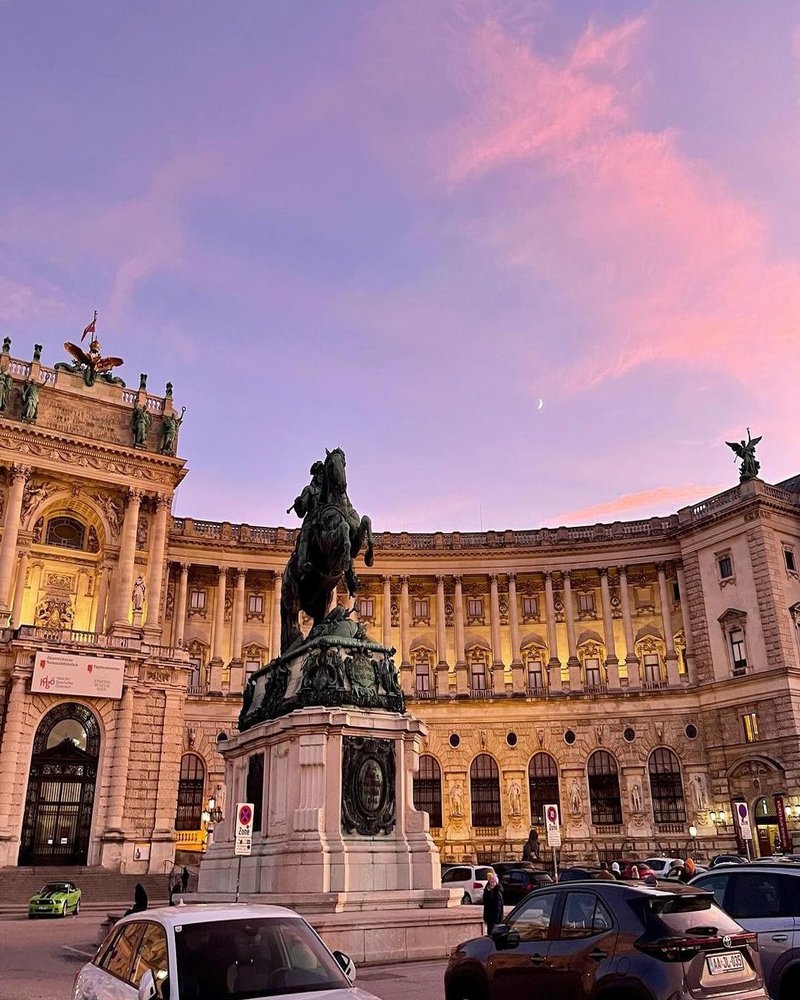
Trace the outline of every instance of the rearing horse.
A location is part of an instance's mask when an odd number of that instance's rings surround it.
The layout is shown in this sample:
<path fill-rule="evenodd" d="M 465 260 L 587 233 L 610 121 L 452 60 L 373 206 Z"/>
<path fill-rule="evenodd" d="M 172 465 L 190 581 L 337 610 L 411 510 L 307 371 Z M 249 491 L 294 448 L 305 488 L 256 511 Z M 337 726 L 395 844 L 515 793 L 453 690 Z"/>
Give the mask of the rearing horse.
<path fill-rule="evenodd" d="M 308 526 L 308 559 L 304 566 L 298 566 L 298 549 L 296 545 L 283 573 L 281 599 L 281 654 L 285 653 L 302 634 L 298 622 L 299 611 L 303 610 L 317 624 L 325 618 L 335 589 L 343 576 L 351 598 L 356 594 L 359 584 L 353 563 L 366 539 L 365 565 L 373 565 L 373 542 L 371 520 L 366 515 L 360 518 L 347 496 L 346 461 L 342 448 L 326 451 L 323 487 L 319 502 Z"/>

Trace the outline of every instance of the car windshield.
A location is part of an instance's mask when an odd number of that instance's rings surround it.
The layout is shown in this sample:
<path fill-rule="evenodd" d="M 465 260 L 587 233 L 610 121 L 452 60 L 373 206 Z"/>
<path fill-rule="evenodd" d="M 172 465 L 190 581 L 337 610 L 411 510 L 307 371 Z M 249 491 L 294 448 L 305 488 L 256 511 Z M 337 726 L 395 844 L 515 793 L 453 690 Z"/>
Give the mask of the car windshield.
<path fill-rule="evenodd" d="M 709 894 L 698 895 L 685 894 L 650 898 L 646 905 L 655 920 L 659 921 L 670 935 L 712 934 L 717 936 L 742 932 L 740 926 L 715 904 L 713 895 Z"/>
<path fill-rule="evenodd" d="M 175 926 L 176 954 L 180 996 L 200 1000 L 246 1000 L 250 998 L 348 988 L 350 984 L 343 972 L 310 928 L 301 919 L 277 917 L 190 923 Z"/>
<path fill-rule="evenodd" d="M 493 871 L 493 869 L 489 867 L 484 867 L 480 868 L 477 868 L 475 874 L 475 879 L 479 881 L 486 881 L 488 878 L 489 871 Z"/>
<path fill-rule="evenodd" d="M 63 883 L 48 883 L 41 889 L 41 893 L 51 893 L 68 891 L 69 887 Z"/>

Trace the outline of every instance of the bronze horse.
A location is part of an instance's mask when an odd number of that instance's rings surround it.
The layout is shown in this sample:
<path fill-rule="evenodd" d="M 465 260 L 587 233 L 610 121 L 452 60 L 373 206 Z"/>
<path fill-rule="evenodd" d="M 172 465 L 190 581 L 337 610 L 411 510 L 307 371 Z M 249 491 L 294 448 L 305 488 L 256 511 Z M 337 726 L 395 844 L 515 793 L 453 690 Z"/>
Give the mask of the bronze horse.
<path fill-rule="evenodd" d="M 365 565 L 373 565 L 373 542 L 371 520 L 366 516 L 360 517 L 348 499 L 344 452 L 337 448 L 326 452 L 323 487 L 317 508 L 309 515 L 310 521 L 301 529 L 308 532 L 308 560 L 303 567 L 298 565 L 298 549 L 296 545 L 283 573 L 281 599 L 281 654 L 285 653 L 302 635 L 298 622 L 300 609 L 311 617 L 316 625 L 326 617 L 335 588 L 343 576 L 351 597 L 356 594 L 359 584 L 353 564 L 366 539 Z"/>

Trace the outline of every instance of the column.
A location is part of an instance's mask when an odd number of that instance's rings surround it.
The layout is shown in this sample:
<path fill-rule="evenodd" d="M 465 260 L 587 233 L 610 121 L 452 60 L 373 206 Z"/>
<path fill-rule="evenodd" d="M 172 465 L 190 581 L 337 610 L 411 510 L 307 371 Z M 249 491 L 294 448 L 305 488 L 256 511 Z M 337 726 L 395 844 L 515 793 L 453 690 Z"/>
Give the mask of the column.
<path fill-rule="evenodd" d="M 612 610 L 611 606 L 607 567 L 599 567 L 601 591 L 602 612 L 604 631 L 604 637 L 606 648 L 606 659 L 605 663 L 608 686 L 610 690 L 619 690 L 619 663 L 616 653 Z"/>
<path fill-rule="evenodd" d="M 184 634 L 187 610 L 188 582 L 189 571 L 190 567 L 188 563 L 180 563 L 179 568 L 179 574 L 177 594 L 174 609 L 174 634 L 173 643 L 175 647 L 182 648 L 184 641 Z"/>
<path fill-rule="evenodd" d="M 229 688 L 231 692 L 237 692 L 243 690 L 244 680 L 244 673 L 242 649 L 243 632 L 244 626 L 246 570 L 241 568 L 237 570 L 236 585 L 234 597 L 230 675 Z"/>
<path fill-rule="evenodd" d="M 456 670 L 456 689 L 458 694 L 467 695 L 469 687 L 465 649 L 465 635 L 462 579 L 461 575 L 454 575 L 454 616 L 455 638 Z"/>
<path fill-rule="evenodd" d="M 211 692 L 220 692 L 222 688 L 222 679 L 225 599 L 227 582 L 227 569 L 219 566 L 218 573 L 218 581 L 212 640 L 211 683 L 210 688 Z"/>
<path fill-rule="evenodd" d="M 672 628 L 671 609 L 666 576 L 666 563 L 656 563 L 658 578 L 662 620 L 666 649 L 667 684 L 671 687 L 677 687 L 681 684 L 678 668 L 678 659 L 675 648 Z"/>
<path fill-rule="evenodd" d="M 548 669 L 550 692 L 559 692 L 563 690 L 561 675 L 561 665 L 558 653 L 558 645 L 553 586 L 551 571 L 544 571 L 546 615 L 549 653 Z"/>
<path fill-rule="evenodd" d="M 277 570 L 275 574 L 273 594 L 272 617 L 270 643 L 270 654 L 272 660 L 280 655 L 281 647 L 280 641 L 281 625 L 281 607 L 282 574 Z"/>
<path fill-rule="evenodd" d="M 13 605 L 11 615 L 11 621 L 14 627 L 19 627 L 21 624 L 21 614 L 24 596 L 29 556 L 29 550 L 26 549 L 20 552 L 18 563 L 16 584 L 15 584 Z"/>
<path fill-rule="evenodd" d="M 683 563 L 679 561 L 676 565 L 676 569 L 680 593 L 680 600 L 681 614 L 685 638 L 685 655 L 689 683 L 696 683 L 696 672 L 693 649 L 693 639 L 691 631 L 691 624 L 687 594 L 685 573 Z"/>
<path fill-rule="evenodd" d="M 625 659 L 628 671 L 628 687 L 634 689 L 639 689 L 641 682 L 639 661 L 635 651 L 635 646 L 627 577 L 627 567 L 621 565 L 618 569 L 624 631 L 626 646 L 626 655 Z"/>
<path fill-rule="evenodd" d="M 441 574 L 436 576 L 436 625 L 437 647 L 436 690 L 439 695 L 447 695 L 449 691 L 449 668 L 447 660 L 445 609 L 445 599 L 444 578 Z"/>
<path fill-rule="evenodd" d="M 124 806 L 127 786 L 128 768 L 134 704 L 134 692 L 131 684 L 125 684 L 116 719 L 113 755 L 111 766 L 112 780 L 110 786 L 110 790 L 106 826 L 106 834 L 111 833 L 119 836 L 123 834 Z"/>
<path fill-rule="evenodd" d="M 155 818 L 153 833 L 153 842 L 162 842 L 167 846 L 151 853 L 150 872 L 164 871 L 164 858 L 174 857 L 174 823 L 178 789 L 182 743 L 180 738 L 183 725 L 183 699 L 180 692 L 167 690 L 165 700 L 163 727 L 163 735 L 156 793 Z"/>
<path fill-rule="evenodd" d="M 568 649 L 569 688 L 571 692 L 580 692 L 583 687 L 581 676 L 580 662 L 577 656 L 574 614 L 574 606 L 571 588 L 571 579 L 569 571 L 563 571 L 564 601 L 567 633 Z"/>
<path fill-rule="evenodd" d="M 2 745 L 0 749 L 0 831 L 4 831 L 6 835 L 3 839 L 9 839 L 13 828 L 18 821 L 18 816 L 15 812 L 12 820 L 11 809 L 15 783 L 22 778 L 18 773 L 20 744 L 22 736 L 26 681 L 24 675 L 16 674 L 13 678 L 7 704 L 5 724 Z M 16 864 L 16 850 L 10 863 Z"/>
<path fill-rule="evenodd" d="M 524 692 L 525 681 L 523 664 L 521 658 L 519 620 L 516 583 L 516 574 L 510 573 L 508 577 L 508 594 L 509 622 L 512 659 L 511 663 L 512 679 L 512 693 L 519 694 Z"/>
<path fill-rule="evenodd" d="M 155 514 L 152 537 L 149 549 L 149 559 L 147 585 L 147 610 L 146 625 L 160 630 L 160 612 L 167 527 L 167 519 L 169 514 L 171 501 L 168 496 L 159 494 L 155 498 Z"/>
<path fill-rule="evenodd" d="M 382 576 L 383 587 L 382 608 L 382 643 L 386 648 L 391 648 L 392 644 L 392 626 L 391 603 L 391 576 Z"/>
<path fill-rule="evenodd" d="M 0 618 L 4 619 L 10 611 L 10 590 L 20 524 L 22 502 L 26 484 L 33 470 L 28 466 L 15 464 L 11 466 L 11 485 L 9 491 L 4 530 L 0 544 Z"/>
<path fill-rule="evenodd" d="M 114 598 L 112 620 L 113 625 L 128 625 L 132 590 L 136 544 L 136 539 L 142 494 L 139 490 L 131 489 L 128 493 L 128 499 L 122 529 Z"/>
<path fill-rule="evenodd" d="M 101 633 L 105 631 L 105 622 L 111 576 L 111 567 L 108 565 L 102 565 L 100 579 L 98 585 L 98 593 L 93 630 L 96 632 Z"/>
<path fill-rule="evenodd" d="M 400 628 L 401 661 L 400 668 L 401 686 L 408 695 L 413 692 L 413 680 L 410 659 L 410 610 L 409 587 L 409 577 L 401 575 Z"/>
<path fill-rule="evenodd" d="M 490 574 L 490 613 L 491 619 L 490 628 L 492 651 L 492 664 L 493 690 L 495 695 L 505 695 L 505 676 L 501 645 L 500 620 L 498 583 L 496 574 Z"/>

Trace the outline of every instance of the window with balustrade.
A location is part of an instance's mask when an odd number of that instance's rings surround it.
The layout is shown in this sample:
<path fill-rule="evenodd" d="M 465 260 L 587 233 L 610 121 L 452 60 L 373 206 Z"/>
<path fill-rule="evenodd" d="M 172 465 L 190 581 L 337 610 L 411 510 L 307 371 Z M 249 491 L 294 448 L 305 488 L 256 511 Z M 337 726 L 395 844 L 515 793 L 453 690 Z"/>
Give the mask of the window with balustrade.
<path fill-rule="evenodd" d="M 538 621 L 539 617 L 539 602 L 537 597 L 533 596 L 526 596 L 522 598 L 522 616 L 523 622 L 534 621 Z"/>
<path fill-rule="evenodd" d="M 432 654 L 428 649 L 424 648 L 416 649 L 412 654 L 412 662 L 414 670 L 414 688 L 416 693 L 424 697 L 432 690 Z"/>
<path fill-rule="evenodd" d="M 466 602 L 467 608 L 467 624 L 484 624 L 484 603 L 482 598 L 478 597 L 469 597 Z"/>
<path fill-rule="evenodd" d="M 555 759 L 549 754 L 545 752 L 538 752 L 529 760 L 528 771 L 531 817 L 532 824 L 544 825 L 544 806 L 548 804 L 560 804 L 559 790 L 558 769 Z"/>
<path fill-rule="evenodd" d="M 643 681 L 646 686 L 653 687 L 659 686 L 661 682 L 661 661 L 658 653 L 645 653 L 642 658 Z"/>
<path fill-rule="evenodd" d="M 590 756 L 587 767 L 592 823 L 597 826 L 619 826 L 622 821 L 622 813 L 617 760 L 606 750 L 597 750 Z"/>
<path fill-rule="evenodd" d="M 356 608 L 359 618 L 363 620 L 370 621 L 374 620 L 375 610 L 375 603 L 374 598 L 361 597 L 356 600 Z"/>
<path fill-rule="evenodd" d="M 205 767 L 201 758 L 195 753 L 186 753 L 181 757 L 175 830 L 199 830 L 201 826 L 201 820 L 204 804 Z"/>
<path fill-rule="evenodd" d="M 486 650 L 482 648 L 476 648 L 469 651 L 467 655 L 470 673 L 470 687 L 473 692 L 487 691 L 488 687 L 488 659 Z"/>
<path fill-rule="evenodd" d="M 667 748 L 659 747 L 651 753 L 648 764 L 649 776 L 654 819 L 657 824 L 685 824 L 686 816 L 684 795 L 679 761 L 674 752 Z"/>
<path fill-rule="evenodd" d="M 472 827 L 499 827 L 502 821 L 501 816 L 499 772 L 496 761 L 488 754 L 482 753 L 473 760 L 470 769 L 470 790 Z"/>
<path fill-rule="evenodd" d="M 441 771 L 439 763 L 431 754 L 421 754 L 419 760 L 419 770 L 413 781 L 413 795 L 415 808 L 428 813 L 431 827 L 442 828 L 442 798 Z"/>

